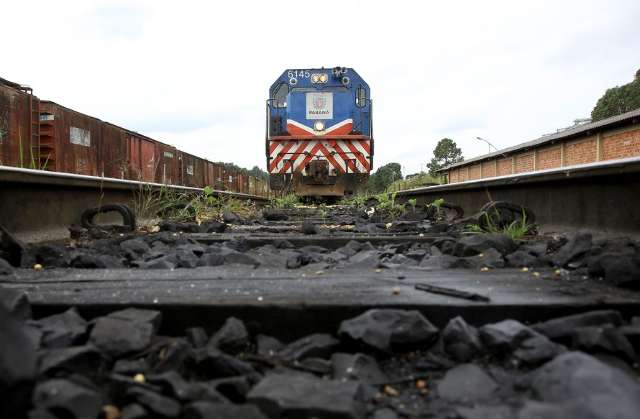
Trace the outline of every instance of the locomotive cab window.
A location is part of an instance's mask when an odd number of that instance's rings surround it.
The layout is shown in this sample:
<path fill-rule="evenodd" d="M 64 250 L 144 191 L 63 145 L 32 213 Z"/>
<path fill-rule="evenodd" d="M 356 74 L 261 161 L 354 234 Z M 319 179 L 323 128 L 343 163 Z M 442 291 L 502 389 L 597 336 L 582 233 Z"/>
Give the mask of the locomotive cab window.
<path fill-rule="evenodd" d="M 356 105 L 359 107 L 364 107 L 366 103 L 366 91 L 364 87 L 363 86 L 359 86 L 356 90 Z"/>
<path fill-rule="evenodd" d="M 274 92 L 274 98 L 273 105 L 278 108 L 281 108 L 286 107 L 286 97 L 288 93 L 288 85 L 285 83 L 280 83 L 276 88 Z"/>

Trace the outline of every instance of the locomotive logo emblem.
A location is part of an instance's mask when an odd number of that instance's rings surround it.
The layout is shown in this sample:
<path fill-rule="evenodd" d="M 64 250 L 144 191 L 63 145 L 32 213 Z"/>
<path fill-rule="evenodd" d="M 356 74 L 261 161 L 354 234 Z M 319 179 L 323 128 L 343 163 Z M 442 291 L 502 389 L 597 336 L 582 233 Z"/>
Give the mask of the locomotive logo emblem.
<path fill-rule="evenodd" d="M 314 96 L 313 104 L 315 109 L 324 109 L 326 106 L 327 101 L 326 100 L 324 97 L 320 96 L 316 96 L 315 98 Z"/>
<path fill-rule="evenodd" d="M 330 92 L 310 92 L 306 94 L 306 119 L 333 119 L 333 94 Z"/>

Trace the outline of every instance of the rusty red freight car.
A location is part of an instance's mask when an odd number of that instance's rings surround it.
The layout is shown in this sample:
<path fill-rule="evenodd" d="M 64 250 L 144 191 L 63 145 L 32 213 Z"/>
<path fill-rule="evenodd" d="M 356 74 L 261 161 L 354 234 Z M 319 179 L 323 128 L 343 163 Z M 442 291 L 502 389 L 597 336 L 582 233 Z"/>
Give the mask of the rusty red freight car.
<path fill-rule="evenodd" d="M 178 150 L 173 146 L 156 141 L 155 143 L 157 160 L 158 162 L 156 169 L 155 178 L 156 183 L 169 184 L 171 185 L 179 183 L 178 166 Z"/>
<path fill-rule="evenodd" d="M 41 157 L 45 163 L 45 169 L 55 171 L 95 176 L 102 175 L 98 168 L 98 153 L 103 121 L 49 101 L 40 101 L 40 141 L 42 145 Z"/>
<path fill-rule="evenodd" d="M 206 161 L 200 158 L 185 152 L 179 152 L 179 164 L 180 184 L 182 185 L 194 187 L 202 187 L 206 186 L 205 173 L 205 167 Z"/>
<path fill-rule="evenodd" d="M 94 176 L 197 187 L 212 186 L 216 189 L 247 193 L 257 188 L 249 178 L 232 165 L 213 163 L 141 134 L 101 120 L 50 101 L 39 101 L 30 88 L 0 78 L 0 165 L 5 165 Z"/>
<path fill-rule="evenodd" d="M 40 168 L 40 163 L 38 158 L 39 152 L 39 99 L 33 95 L 32 90 L 28 87 L 0 78 L 0 165 L 30 168 Z"/>
<path fill-rule="evenodd" d="M 155 182 L 156 172 L 158 161 L 156 146 L 156 142 L 152 139 L 131 131 L 125 131 L 126 143 L 126 151 L 127 173 L 126 178 L 139 181 L 148 182 Z"/>
<path fill-rule="evenodd" d="M 128 178 L 129 168 L 129 164 L 127 152 L 129 147 L 127 137 L 127 132 L 122 128 L 112 124 L 105 122 L 101 124 L 101 129 L 98 148 L 98 172 L 101 176 L 122 179 Z"/>

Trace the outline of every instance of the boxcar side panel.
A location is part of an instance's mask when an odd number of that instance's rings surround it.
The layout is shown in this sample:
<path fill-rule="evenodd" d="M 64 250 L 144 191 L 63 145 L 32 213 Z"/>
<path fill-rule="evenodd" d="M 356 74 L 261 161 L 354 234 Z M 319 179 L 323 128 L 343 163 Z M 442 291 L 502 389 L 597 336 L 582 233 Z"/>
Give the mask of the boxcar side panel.
<path fill-rule="evenodd" d="M 6 85 L 0 83 L 0 165 L 30 168 L 37 167 L 37 144 L 32 144 L 30 100 L 39 101 L 36 97 L 32 96 L 27 93 Z"/>
<path fill-rule="evenodd" d="M 40 111 L 51 118 L 55 148 L 55 170 L 63 172 L 95 176 L 99 175 L 97 168 L 98 164 L 98 150 L 100 142 L 102 121 L 50 102 L 41 102 Z M 53 166 L 47 168 L 54 171 Z"/>
<path fill-rule="evenodd" d="M 156 146 L 154 142 L 149 139 L 139 136 L 133 133 L 127 133 L 128 155 L 127 163 L 128 169 L 128 178 L 132 180 L 136 180 L 148 182 L 154 182 L 157 165 L 156 154 Z"/>
<path fill-rule="evenodd" d="M 127 171 L 127 141 L 125 131 L 119 127 L 108 123 L 102 123 L 102 128 L 101 139 L 99 147 L 98 162 L 98 170 L 100 174 L 107 177 L 123 179 L 126 175 Z"/>
<path fill-rule="evenodd" d="M 175 147 L 163 143 L 157 142 L 155 143 L 156 149 L 156 157 L 159 164 L 156 169 L 155 180 L 157 183 L 170 184 L 174 184 L 178 183 L 178 152 Z"/>

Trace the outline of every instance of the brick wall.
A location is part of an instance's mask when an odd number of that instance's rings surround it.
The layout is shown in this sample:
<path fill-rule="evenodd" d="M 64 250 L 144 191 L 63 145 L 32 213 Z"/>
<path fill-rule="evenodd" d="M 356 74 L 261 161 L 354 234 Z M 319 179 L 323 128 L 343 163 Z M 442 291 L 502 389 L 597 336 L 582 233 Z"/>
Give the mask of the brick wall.
<path fill-rule="evenodd" d="M 463 167 L 459 169 L 459 172 L 458 177 L 460 182 L 464 182 L 464 181 L 468 180 L 467 175 L 467 170 L 469 170 L 465 167 Z"/>
<path fill-rule="evenodd" d="M 521 173 L 533 171 L 534 163 L 534 152 L 526 152 L 528 153 L 523 153 L 516 156 L 515 173 Z"/>
<path fill-rule="evenodd" d="M 479 179 L 482 177 L 481 168 L 481 164 L 476 164 L 469 167 L 469 180 Z"/>
<path fill-rule="evenodd" d="M 569 140 L 558 139 L 556 144 L 539 146 L 535 151 L 537 155 L 535 170 L 543 170 L 595 162 L 599 160 L 608 160 L 632 157 L 640 157 L 640 124 L 631 122 L 626 128 L 601 133 L 600 148 L 598 148 L 598 138 L 596 134 L 577 139 Z M 526 173 L 534 170 L 534 150 L 528 150 L 505 157 L 499 157 L 495 160 L 473 163 L 468 166 L 461 166 L 449 172 L 449 182 L 452 183 L 481 178 L 487 178 L 512 174 L 513 166 L 513 159 L 515 159 L 515 173 Z M 600 159 L 598 159 L 598 149 L 600 154 Z M 564 165 L 562 161 L 564 153 Z"/>
<path fill-rule="evenodd" d="M 640 130 L 630 131 L 605 137 L 602 140 L 602 159 L 605 160 L 631 157 L 640 155 Z"/>
<path fill-rule="evenodd" d="M 565 166 L 595 162 L 597 158 L 596 153 L 596 137 L 589 137 L 589 138 L 573 142 L 569 142 L 565 144 Z"/>
<path fill-rule="evenodd" d="M 503 158 L 498 160 L 497 165 L 498 172 L 497 175 L 500 176 L 512 174 L 512 160 L 509 156 L 508 158 Z"/>
<path fill-rule="evenodd" d="M 482 162 L 482 170 L 483 178 L 494 177 L 496 176 L 496 166 L 495 161 L 491 161 L 487 162 Z"/>
<path fill-rule="evenodd" d="M 542 170 L 554 168 L 561 166 L 561 145 L 553 145 L 551 146 L 543 147 L 538 150 L 538 158 L 536 170 Z"/>

